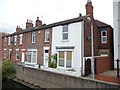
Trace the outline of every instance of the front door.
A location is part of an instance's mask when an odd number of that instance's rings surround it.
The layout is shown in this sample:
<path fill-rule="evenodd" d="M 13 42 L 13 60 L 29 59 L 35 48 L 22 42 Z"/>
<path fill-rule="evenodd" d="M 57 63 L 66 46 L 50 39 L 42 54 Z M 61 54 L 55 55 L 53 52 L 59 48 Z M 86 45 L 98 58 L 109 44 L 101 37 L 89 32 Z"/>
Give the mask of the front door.
<path fill-rule="evenodd" d="M 89 76 L 91 73 L 91 59 L 87 59 L 85 62 L 85 76 Z"/>
<path fill-rule="evenodd" d="M 47 69 L 49 62 L 49 49 L 48 48 L 44 48 L 44 65 Z"/>
<path fill-rule="evenodd" d="M 22 52 L 22 62 L 25 62 L 25 52 Z"/>

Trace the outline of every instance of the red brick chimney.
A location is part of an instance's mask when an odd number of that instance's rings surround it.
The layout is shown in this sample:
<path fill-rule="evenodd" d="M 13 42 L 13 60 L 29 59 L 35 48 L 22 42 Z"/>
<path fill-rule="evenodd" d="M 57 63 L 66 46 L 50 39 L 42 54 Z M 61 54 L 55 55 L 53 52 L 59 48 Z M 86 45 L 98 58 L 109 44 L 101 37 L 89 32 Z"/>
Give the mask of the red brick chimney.
<path fill-rule="evenodd" d="M 17 26 L 16 28 L 16 32 L 18 32 L 22 30 L 23 29 L 19 27 L 21 26 Z"/>
<path fill-rule="evenodd" d="M 28 18 L 26 24 L 26 29 L 31 28 L 29 27 L 33 27 L 33 25 L 32 20 L 28 20 Z"/>
<path fill-rule="evenodd" d="M 89 14 L 92 18 L 93 16 L 93 10 L 92 1 L 91 0 L 87 0 L 86 9 L 86 15 L 88 15 Z"/>
<path fill-rule="evenodd" d="M 38 16 L 36 22 L 36 28 L 38 26 L 42 26 L 42 21 L 38 19 L 40 18 Z"/>

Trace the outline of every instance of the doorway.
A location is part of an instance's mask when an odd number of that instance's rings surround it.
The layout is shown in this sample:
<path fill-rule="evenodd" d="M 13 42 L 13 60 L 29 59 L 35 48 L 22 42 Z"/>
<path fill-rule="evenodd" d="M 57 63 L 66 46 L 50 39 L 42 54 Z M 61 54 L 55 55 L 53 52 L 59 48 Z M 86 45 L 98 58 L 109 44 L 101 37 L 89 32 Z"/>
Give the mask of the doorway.
<path fill-rule="evenodd" d="M 44 64 L 45 68 L 48 68 L 49 60 L 49 47 L 44 47 Z"/>
<path fill-rule="evenodd" d="M 91 73 L 91 59 L 89 57 L 86 61 L 85 59 L 85 76 L 89 76 Z"/>

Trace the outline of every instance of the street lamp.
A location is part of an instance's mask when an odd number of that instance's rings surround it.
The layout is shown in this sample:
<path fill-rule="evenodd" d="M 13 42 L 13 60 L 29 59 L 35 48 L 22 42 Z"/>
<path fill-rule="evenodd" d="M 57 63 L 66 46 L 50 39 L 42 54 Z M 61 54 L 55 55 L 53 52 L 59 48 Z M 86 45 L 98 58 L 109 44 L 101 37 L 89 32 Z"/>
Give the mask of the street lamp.
<path fill-rule="evenodd" d="M 91 62 L 92 66 L 91 65 L 92 72 L 92 79 L 94 79 L 94 42 L 93 38 L 94 40 L 93 33 L 93 21 L 91 21 L 91 41 L 92 51 L 91 49 L 92 56 L 91 54 L 92 58 L 92 64 Z"/>
<path fill-rule="evenodd" d="M 92 79 L 94 79 L 95 78 L 94 73 L 94 42 L 93 29 L 93 22 L 91 18 L 90 19 L 90 15 L 85 15 L 87 16 L 87 20 L 90 21 L 91 21 L 91 58 L 92 56 L 91 65 L 92 75 Z"/>

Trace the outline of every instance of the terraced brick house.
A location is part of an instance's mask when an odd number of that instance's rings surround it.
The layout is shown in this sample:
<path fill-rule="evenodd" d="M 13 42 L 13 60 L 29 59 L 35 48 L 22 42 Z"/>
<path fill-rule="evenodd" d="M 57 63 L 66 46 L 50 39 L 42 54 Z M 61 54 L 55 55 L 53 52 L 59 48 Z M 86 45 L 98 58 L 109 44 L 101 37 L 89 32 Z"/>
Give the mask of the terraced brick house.
<path fill-rule="evenodd" d="M 87 0 L 86 9 L 86 15 L 82 17 L 81 13 L 78 17 L 71 19 L 62 21 L 54 23 L 48 25 L 42 24 L 42 21 L 41 21 L 37 18 L 35 27 L 33 27 L 33 23 L 31 21 L 27 20 L 26 27 L 26 29 L 22 29 L 18 26 L 15 33 L 9 35 L 3 36 L 3 40 L 4 44 L 3 47 L 3 51 L 7 51 L 3 55 L 3 57 L 6 53 L 6 57 L 3 58 L 9 58 L 14 62 L 25 62 L 25 65 L 27 65 L 39 68 L 43 66 L 47 68 L 49 67 L 49 59 L 51 55 L 57 54 L 57 69 L 62 69 L 66 70 L 70 69 L 75 71 L 77 75 L 90 75 L 91 73 L 91 22 L 93 25 L 93 36 L 94 44 L 93 42 L 94 47 L 95 73 L 100 73 L 113 68 L 114 61 L 113 60 L 113 28 L 109 25 L 105 23 L 98 20 L 94 19 L 92 2 L 91 0 Z M 88 15 L 91 19 L 91 21 L 87 20 Z M 4 41 L 6 40 L 7 42 Z"/>

